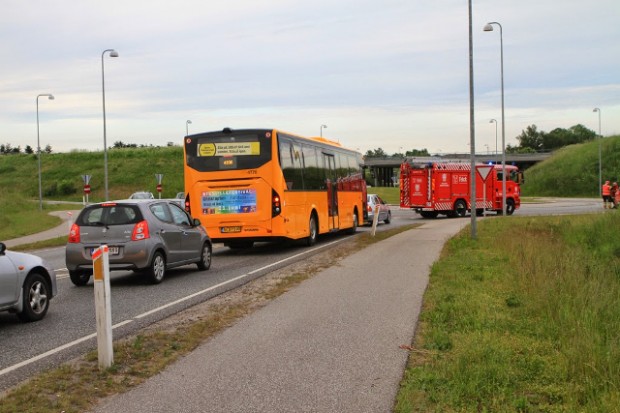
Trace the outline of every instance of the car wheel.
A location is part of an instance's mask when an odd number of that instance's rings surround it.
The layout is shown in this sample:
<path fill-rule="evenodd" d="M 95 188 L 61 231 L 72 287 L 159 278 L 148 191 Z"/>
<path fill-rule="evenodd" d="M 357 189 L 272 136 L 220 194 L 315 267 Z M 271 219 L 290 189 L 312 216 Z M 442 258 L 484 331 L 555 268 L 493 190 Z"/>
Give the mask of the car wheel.
<path fill-rule="evenodd" d="M 211 243 L 205 242 L 202 247 L 202 250 L 200 260 L 197 264 L 198 269 L 202 271 L 207 270 L 209 269 L 211 265 L 212 253 L 212 248 L 210 244 Z"/>
<path fill-rule="evenodd" d="M 391 211 L 388 211 L 386 218 L 384 221 L 385 224 L 390 224 L 391 220 Z"/>
<path fill-rule="evenodd" d="M 458 200 L 455 204 L 454 209 L 457 216 L 461 217 L 465 217 L 467 212 L 467 207 L 466 203 L 462 200 Z"/>
<path fill-rule="evenodd" d="M 165 273 L 165 268 L 166 264 L 164 256 L 161 252 L 157 251 L 154 255 L 151 264 L 146 273 L 149 279 L 152 284 L 157 284 L 161 283 L 164 277 Z"/>
<path fill-rule="evenodd" d="M 90 278 L 90 274 L 86 272 L 82 271 L 73 271 L 69 270 L 69 276 L 72 282 L 75 286 L 83 286 L 87 284 L 89 282 Z"/>
<path fill-rule="evenodd" d="M 309 221 L 309 235 L 306 239 L 306 245 L 308 246 L 312 246 L 316 243 L 318 234 L 318 227 L 316 217 L 314 214 L 311 214 Z"/>
<path fill-rule="evenodd" d="M 33 273 L 27 277 L 23 287 L 23 311 L 17 315 L 21 320 L 26 322 L 37 321 L 43 318 L 48 311 L 50 299 L 50 289 L 45 278 L 41 274 Z"/>

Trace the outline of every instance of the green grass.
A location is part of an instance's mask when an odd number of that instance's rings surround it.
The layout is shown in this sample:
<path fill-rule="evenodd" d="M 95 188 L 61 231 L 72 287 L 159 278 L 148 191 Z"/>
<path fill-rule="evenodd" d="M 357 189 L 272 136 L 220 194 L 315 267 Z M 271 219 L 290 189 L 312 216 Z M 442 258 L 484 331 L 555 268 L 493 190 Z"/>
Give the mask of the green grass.
<path fill-rule="evenodd" d="M 497 219 L 481 221 L 477 240 L 471 240 L 465 231 L 447 243 L 441 259 L 433 267 L 418 330 L 396 405 L 396 412 L 620 412 L 620 237 L 616 234 L 620 224 L 620 214 L 613 213 L 583 216 Z"/>
<path fill-rule="evenodd" d="M 368 193 L 374 193 L 378 195 L 387 203 L 393 205 L 400 205 L 400 189 L 397 187 L 372 187 L 368 189 Z"/>
<path fill-rule="evenodd" d="M 569 146 L 556 151 L 550 159 L 535 165 L 525 171 L 525 183 L 522 187 L 522 194 L 526 196 L 584 197 L 600 197 L 599 172 L 599 142 L 601 146 L 602 160 L 601 165 L 603 181 L 607 180 L 616 181 L 620 180 L 620 136 L 605 137 L 600 140 Z"/>

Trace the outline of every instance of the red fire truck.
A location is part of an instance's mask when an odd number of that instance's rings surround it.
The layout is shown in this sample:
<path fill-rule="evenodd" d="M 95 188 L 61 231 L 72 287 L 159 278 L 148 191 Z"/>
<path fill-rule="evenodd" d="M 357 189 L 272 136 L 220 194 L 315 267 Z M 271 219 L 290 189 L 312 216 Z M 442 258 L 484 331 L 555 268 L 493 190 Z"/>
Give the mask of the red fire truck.
<path fill-rule="evenodd" d="M 451 162 L 411 163 L 406 161 L 400 167 L 400 204 L 401 208 L 413 209 L 425 218 L 434 218 L 443 213 L 449 217 L 464 216 L 471 210 L 471 164 Z M 502 165 L 494 165 L 476 164 L 476 213 L 481 216 L 485 210 L 492 211 L 502 214 Z M 520 205 L 520 184 L 523 180 L 523 176 L 516 166 L 506 165 L 506 214 L 511 215 Z"/>

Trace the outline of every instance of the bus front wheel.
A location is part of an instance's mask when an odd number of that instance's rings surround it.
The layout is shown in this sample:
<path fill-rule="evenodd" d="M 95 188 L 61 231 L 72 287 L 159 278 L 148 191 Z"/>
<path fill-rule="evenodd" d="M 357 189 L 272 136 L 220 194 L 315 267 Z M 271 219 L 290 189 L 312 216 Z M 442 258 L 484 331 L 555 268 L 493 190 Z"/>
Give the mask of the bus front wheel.
<path fill-rule="evenodd" d="M 309 222 L 309 236 L 306 238 L 306 242 L 307 246 L 312 246 L 316 243 L 318 234 L 318 225 L 316 217 L 313 213 L 310 217 Z"/>

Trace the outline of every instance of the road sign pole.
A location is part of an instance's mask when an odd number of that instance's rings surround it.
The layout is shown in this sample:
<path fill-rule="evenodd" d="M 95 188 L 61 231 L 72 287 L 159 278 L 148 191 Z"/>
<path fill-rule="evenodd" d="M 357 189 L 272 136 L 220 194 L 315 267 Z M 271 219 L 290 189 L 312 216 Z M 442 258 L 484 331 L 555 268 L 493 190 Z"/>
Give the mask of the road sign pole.
<path fill-rule="evenodd" d="M 95 301 L 97 333 L 98 355 L 99 367 L 102 369 L 109 368 L 113 362 L 113 355 L 111 317 L 110 279 L 109 262 L 109 249 L 107 245 L 103 245 L 93 251 L 94 292 Z"/>
<path fill-rule="evenodd" d="M 483 216 L 486 216 L 487 200 L 486 194 L 486 190 L 487 186 L 486 181 L 490 172 L 495 168 L 491 166 L 479 166 L 475 169 L 480 177 L 481 177 L 483 186 Z M 475 195 L 474 193 L 474 197 L 475 199 Z"/>
<path fill-rule="evenodd" d="M 156 180 L 157 180 L 157 184 L 156 188 L 158 193 L 159 193 L 159 199 L 161 199 L 162 187 L 163 174 L 155 174 Z"/>

